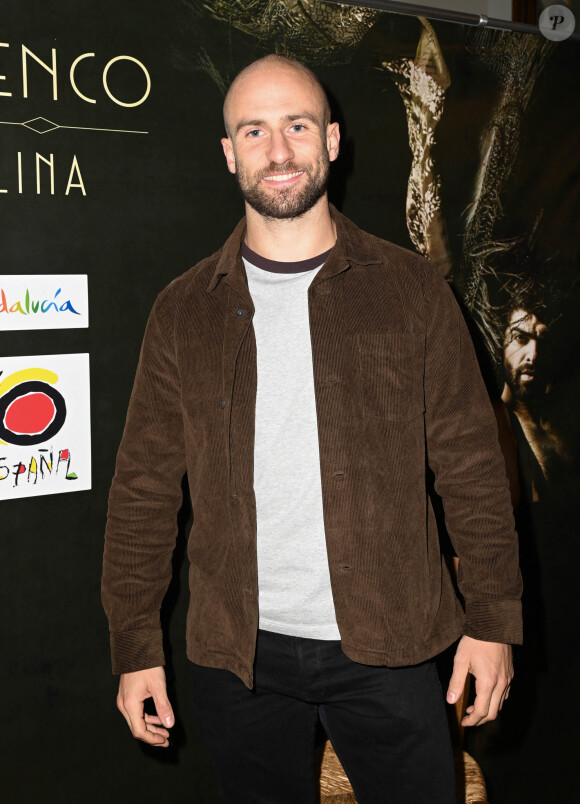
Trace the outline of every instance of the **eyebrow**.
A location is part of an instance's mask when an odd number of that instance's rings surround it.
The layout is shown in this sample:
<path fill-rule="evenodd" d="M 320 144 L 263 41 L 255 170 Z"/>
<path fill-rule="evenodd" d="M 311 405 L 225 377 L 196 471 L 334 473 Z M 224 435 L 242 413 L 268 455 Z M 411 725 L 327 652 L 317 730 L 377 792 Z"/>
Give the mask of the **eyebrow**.
<path fill-rule="evenodd" d="M 534 330 L 535 331 L 527 331 L 516 325 L 509 326 L 510 335 L 520 334 L 528 338 L 537 340 L 543 336 L 543 332 L 538 333 Z"/>
<path fill-rule="evenodd" d="M 282 122 L 289 123 L 301 119 L 307 119 L 317 126 L 321 125 L 317 117 L 307 112 L 304 112 L 300 114 L 292 114 L 286 115 L 280 118 Z M 252 119 L 250 120 L 243 120 L 238 123 L 235 130 L 237 134 L 242 128 L 249 127 L 253 127 L 257 128 L 265 126 L 266 122 L 264 120 L 256 119 Z"/>

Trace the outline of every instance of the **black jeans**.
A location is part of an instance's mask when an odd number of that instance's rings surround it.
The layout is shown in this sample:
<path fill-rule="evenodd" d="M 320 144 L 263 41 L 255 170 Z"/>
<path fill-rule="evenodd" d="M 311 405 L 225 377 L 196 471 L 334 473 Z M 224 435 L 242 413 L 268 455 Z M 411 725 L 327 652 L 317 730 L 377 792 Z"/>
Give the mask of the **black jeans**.
<path fill-rule="evenodd" d="M 317 722 L 321 721 L 350 780 L 360 804 L 456 804 L 452 752 L 441 687 L 433 661 L 405 668 L 375 667 L 352 662 L 342 651 L 340 642 L 300 638 L 259 631 L 255 665 L 255 687 L 251 692 L 233 672 L 191 665 L 197 727 L 213 761 L 222 793 L 226 804 L 313 804 L 317 801 L 313 756 Z"/>

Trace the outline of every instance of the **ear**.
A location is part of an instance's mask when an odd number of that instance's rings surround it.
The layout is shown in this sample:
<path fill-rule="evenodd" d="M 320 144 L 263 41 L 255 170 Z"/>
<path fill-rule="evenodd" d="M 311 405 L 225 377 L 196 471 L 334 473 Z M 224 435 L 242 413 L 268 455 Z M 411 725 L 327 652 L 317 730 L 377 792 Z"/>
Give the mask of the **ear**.
<path fill-rule="evenodd" d="M 327 126 L 326 135 L 326 141 L 329 158 L 330 161 L 335 161 L 339 154 L 339 146 L 340 138 L 339 123 L 331 123 Z"/>
<path fill-rule="evenodd" d="M 228 169 L 232 174 L 236 174 L 236 162 L 234 149 L 230 138 L 222 138 L 221 142 L 226 160 Z"/>

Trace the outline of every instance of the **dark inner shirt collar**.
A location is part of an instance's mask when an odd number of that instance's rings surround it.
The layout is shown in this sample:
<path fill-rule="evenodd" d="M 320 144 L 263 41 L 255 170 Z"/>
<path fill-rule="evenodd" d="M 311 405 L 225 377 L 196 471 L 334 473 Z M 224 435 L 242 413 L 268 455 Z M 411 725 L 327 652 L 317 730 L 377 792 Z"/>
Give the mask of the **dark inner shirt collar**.
<path fill-rule="evenodd" d="M 262 269 L 270 272 L 287 274 L 304 272 L 315 269 L 323 264 L 332 250 L 332 248 L 317 256 L 305 260 L 289 262 L 271 260 L 263 257 L 250 249 L 244 241 L 242 241 L 241 250 L 242 257 L 255 266 Z"/>

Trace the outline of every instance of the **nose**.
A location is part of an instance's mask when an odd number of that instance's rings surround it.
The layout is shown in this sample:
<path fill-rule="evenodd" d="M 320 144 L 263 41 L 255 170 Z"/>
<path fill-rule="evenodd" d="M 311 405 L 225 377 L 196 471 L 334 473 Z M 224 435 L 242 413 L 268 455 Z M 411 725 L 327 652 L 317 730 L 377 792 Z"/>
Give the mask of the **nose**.
<path fill-rule="evenodd" d="M 531 364 L 535 362 L 537 355 L 537 344 L 536 340 L 532 338 L 528 342 L 525 347 L 524 362 Z"/>
<path fill-rule="evenodd" d="M 267 155 L 271 162 L 278 164 L 282 164 L 294 158 L 294 153 L 290 143 L 283 131 L 276 131 L 271 134 Z"/>

